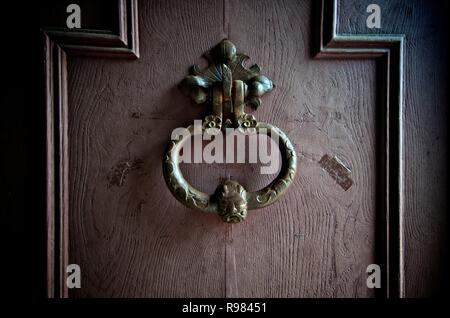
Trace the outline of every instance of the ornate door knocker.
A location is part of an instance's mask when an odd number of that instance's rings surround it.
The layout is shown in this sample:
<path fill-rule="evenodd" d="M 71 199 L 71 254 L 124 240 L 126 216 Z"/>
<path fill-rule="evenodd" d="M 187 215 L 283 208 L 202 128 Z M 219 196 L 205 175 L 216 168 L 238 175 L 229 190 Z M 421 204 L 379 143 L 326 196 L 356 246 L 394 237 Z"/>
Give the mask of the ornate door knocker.
<path fill-rule="evenodd" d="M 297 162 L 296 151 L 285 133 L 275 126 L 267 123 L 257 122 L 254 115 L 244 113 L 244 105 L 249 104 L 256 108 L 261 104 L 260 97 L 273 89 L 273 84 L 267 77 L 260 75 L 260 68 L 256 64 L 248 69 L 242 63 L 249 58 L 245 55 L 236 53 L 236 46 L 228 40 L 224 40 L 204 55 L 208 62 L 208 67 L 202 70 L 194 65 L 190 73 L 180 84 L 180 89 L 197 103 L 211 102 L 212 114 L 205 117 L 201 130 L 195 129 L 193 125 L 187 127 L 189 135 L 183 136 L 177 140 L 171 140 L 164 154 L 163 172 L 166 183 L 175 198 L 189 208 L 219 214 L 226 222 L 235 223 L 245 220 L 248 210 L 257 209 L 270 205 L 283 195 L 292 182 L 296 172 Z M 179 167 L 180 159 L 180 151 L 184 143 L 194 135 L 207 133 L 212 134 L 222 131 L 228 127 L 232 127 L 245 134 L 264 133 L 272 137 L 277 137 L 282 159 L 282 166 L 279 174 L 276 179 L 263 189 L 253 192 L 249 192 L 238 182 L 230 180 L 225 181 L 217 187 L 215 193 L 211 195 L 201 192 L 190 185 L 184 178 Z"/>

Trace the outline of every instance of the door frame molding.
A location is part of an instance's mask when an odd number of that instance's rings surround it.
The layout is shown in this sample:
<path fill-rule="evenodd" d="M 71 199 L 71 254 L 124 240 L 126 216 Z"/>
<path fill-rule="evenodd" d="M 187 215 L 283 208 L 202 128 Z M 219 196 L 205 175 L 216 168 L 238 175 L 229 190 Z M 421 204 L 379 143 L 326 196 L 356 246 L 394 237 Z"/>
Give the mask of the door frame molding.
<path fill-rule="evenodd" d="M 404 297 L 404 236 L 403 232 L 404 216 L 404 165 L 403 132 L 404 123 L 403 92 L 404 35 L 362 35 L 338 34 L 338 0 L 321 0 L 319 4 L 318 33 L 314 38 L 313 55 L 318 59 L 375 58 L 381 60 L 381 76 L 385 86 L 381 88 L 382 98 L 380 117 L 380 123 L 377 127 L 377 134 L 382 142 L 377 142 L 377 168 L 383 172 L 377 183 L 377 211 L 381 210 L 382 226 L 376 239 L 381 241 L 381 246 L 376 248 L 383 274 L 382 294 L 386 297 Z M 68 297 L 68 290 L 65 283 L 65 270 L 68 264 L 69 229 L 68 217 L 68 138 L 67 55 L 138 59 L 139 55 L 138 21 L 137 0 L 118 0 L 119 12 L 118 35 L 111 31 L 85 30 L 67 30 L 52 28 L 42 28 L 44 85 L 44 105 L 46 112 L 46 198 L 47 254 L 47 296 L 53 298 Z"/>
<path fill-rule="evenodd" d="M 114 34 L 112 30 L 91 30 L 87 29 L 69 30 L 58 28 L 42 28 L 44 83 L 44 103 L 46 111 L 46 188 L 47 264 L 47 298 L 63 298 L 68 297 L 68 291 L 65 281 L 66 270 L 68 263 L 69 237 L 68 212 L 68 176 L 69 170 L 68 157 L 68 110 L 67 71 L 67 55 L 137 59 L 139 55 L 138 21 L 137 0 L 118 0 L 118 34 Z"/>
<path fill-rule="evenodd" d="M 377 196 L 377 211 L 382 222 L 379 232 L 377 229 L 377 241 L 381 240 L 381 246 L 376 247 L 376 256 L 382 271 L 382 293 L 384 297 L 405 297 L 404 250 L 404 128 L 404 98 L 403 94 L 404 76 L 404 54 L 405 38 L 403 34 L 388 35 L 378 34 L 338 34 L 338 0 L 321 0 L 319 6 L 319 25 L 315 39 L 317 44 L 313 46 L 313 56 L 318 59 L 359 59 L 374 58 L 380 61 L 380 73 L 378 79 L 385 85 L 380 88 L 381 111 L 377 113 L 377 138 L 381 138 L 376 143 L 377 169 L 380 173 L 376 188 Z"/>

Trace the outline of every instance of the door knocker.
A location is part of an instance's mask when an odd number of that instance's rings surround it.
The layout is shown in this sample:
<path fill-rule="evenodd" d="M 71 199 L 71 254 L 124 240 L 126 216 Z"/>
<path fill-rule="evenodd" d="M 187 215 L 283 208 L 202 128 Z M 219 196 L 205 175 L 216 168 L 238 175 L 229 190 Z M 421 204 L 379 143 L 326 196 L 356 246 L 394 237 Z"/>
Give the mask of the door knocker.
<path fill-rule="evenodd" d="M 273 84 L 267 77 L 260 75 L 260 68 L 256 64 L 248 69 L 242 64 L 249 57 L 240 53 L 236 53 L 236 48 L 233 43 L 225 39 L 204 55 L 208 62 L 208 67 L 202 70 L 193 65 L 190 74 L 180 84 L 181 91 L 199 104 L 207 102 L 211 102 L 212 114 L 205 117 L 201 131 L 192 126 L 187 127 L 189 135 L 170 141 L 164 155 L 163 166 L 163 174 L 168 187 L 177 200 L 190 208 L 218 214 L 227 222 L 236 223 L 245 220 L 248 210 L 261 208 L 272 204 L 284 194 L 293 181 L 297 166 L 297 157 L 295 149 L 285 133 L 277 127 L 267 123 L 257 122 L 254 115 L 244 113 L 244 105 L 249 104 L 256 108 L 261 104 L 260 97 L 273 89 Z M 235 128 L 242 133 L 265 133 L 271 137 L 277 137 L 282 159 L 282 167 L 276 179 L 263 189 L 253 192 L 246 191 L 244 187 L 236 181 L 228 180 L 219 185 L 214 194 L 210 195 L 202 192 L 191 186 L 184 178 L 179 167 L 180 159 L 180 151 L 184 143 L 195 134 L 214 133 L 213 128 L 216 132 L 223 130 L 228 127 Z"/>

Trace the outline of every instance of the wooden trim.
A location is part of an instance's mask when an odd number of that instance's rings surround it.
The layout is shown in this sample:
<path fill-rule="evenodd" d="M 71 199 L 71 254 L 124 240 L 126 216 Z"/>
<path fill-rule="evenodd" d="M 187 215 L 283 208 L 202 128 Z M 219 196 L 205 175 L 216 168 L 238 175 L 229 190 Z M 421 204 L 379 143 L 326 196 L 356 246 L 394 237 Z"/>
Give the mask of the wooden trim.
<path fill-rule="evenodd" d="M 381 63 L 380 81 L 384 84 L 379 93 L 383 96 L 380 101 L 379 123 L 377 125 L 379 139 L 377 149 L 377 167 L 383 172 L 379 179 L 377 187 L 378 205 L 377 210 L 382 220 L 383 229 L 377 229 L 378 239 L 383 243 L 378 253 L 383 274 L 383 297 L 404 297 L 404 251 L 403 247 L 404 197 L 404 165 L 403 132 L 404 115 L 403 102 L 403 79 L 404 47 L 405 39 L 404 35 L 360 35 L 338 34 L 338 0 L 320 0 L 320 21 L 318 41 L 314 54 L 316 58 L 379 58 Z"/>
<path fill-rule="evenodd" d="M 66 54 L 125 58 L 139 58 L 137 0 L 118 0 L 119 8 L 119 34 L 115 34 L 111 31 L 87 30 L 79 30 L 75 31 L 59 29 L 43 29 L 45 98 L 44 102 L 46 110 L 46 138 L 47 168 L 46 172 L 47 228 L 47 298 L 63 298 L 68 297 L 68 290 L 65 283 L 65 270 L 68 264 L 69 254 L 69 234 L 68 219 L 69 215 L 68 198 L 68 173 L 69 169 L 68 142 L 68 118 L 67 71 Z"/>
<path fill-rule="evenodd" d="M 113 57 L 127 58 L 134 59 L 139 57 L 138 27 L 137 0 L 118 0 L 118 13 L 119 19 L 118 24 L 119 34 L 115 34 L 109 30 L 100 30 L 78 29 L 70 30 L 63 28 L 43 28 L 42 30 L 51 40 L 59 45 L 67 54 L 80 56 Z"/>

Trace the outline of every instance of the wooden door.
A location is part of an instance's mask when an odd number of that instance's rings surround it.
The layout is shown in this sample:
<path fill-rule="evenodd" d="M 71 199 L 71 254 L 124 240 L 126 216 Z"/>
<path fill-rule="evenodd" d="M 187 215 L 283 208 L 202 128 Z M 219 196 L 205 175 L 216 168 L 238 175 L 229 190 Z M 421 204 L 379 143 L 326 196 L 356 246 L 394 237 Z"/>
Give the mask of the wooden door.
<path fill-rule="evenodd" d="M 444 230 L 437 225 L 443 220 L 445 178 L 439 178 L 445 161 L 443 126 L 443 71 L 425 57 L 443 60 L 443 42 L 438 32 L 429 33 L 441 27 L 433 16 L 439 10 L 423 1 L 382 1 L 382 28 L 368 30 L 366 8 L 372 1 L 242 0 L 206 1 L 157 0 L 147 1 L 123 0 L 110 9 L 81 2 L 81 13 L 87 26 L 79 30 L 56 29 L 60 21 L 49 21 L 43 31 L 47 96 L 48 194 L 48 296 L 53 297 L 332 297 L 418 296 L 431 294 L 438 280 L 438 249 L 443 239 Z M 295 181 L 281 200 L 265 209 L 250 211 L 246 220 L 238 224 L 224 223 L 219 217 L 191 210 L 176 201 L 167 188 L 162 173 L 162 157 L 173 128 L 186 126 L 209 112 L 205 106 L 194 105 L 176 88 L 192 64 L 205 64 L 200 55 L 225 38 L 234 42 L 238 50 L 247 54 L 275 84 L 275 90 L 263 97 L 262 105 L 254 114 L 259 120 L 279 126 L 290 137 L 298 156 L 298 169 Z M 222 178 L 231 178 L 251 189 L 259 189 L 276 176 L 260 176 L 252 165 L 229 165 L 187 164 L 182 167 L 187 179 L 203 191 L 212 193 Z M 81 288 L 68 289 L 65 282 L 67 264 L 79 264 L 81 271 Z M 381 270 L 381 288 L 367 288 L 369 264 L 378 264 Z M 347 185 L 336 178 L 337 169 L 344 166 L 350 170 Z M 424 76 L 431 85 L 430 89 L 424 88 Z M 333 167 L 328 163 L 335 158 L 339 162 Z"/>

